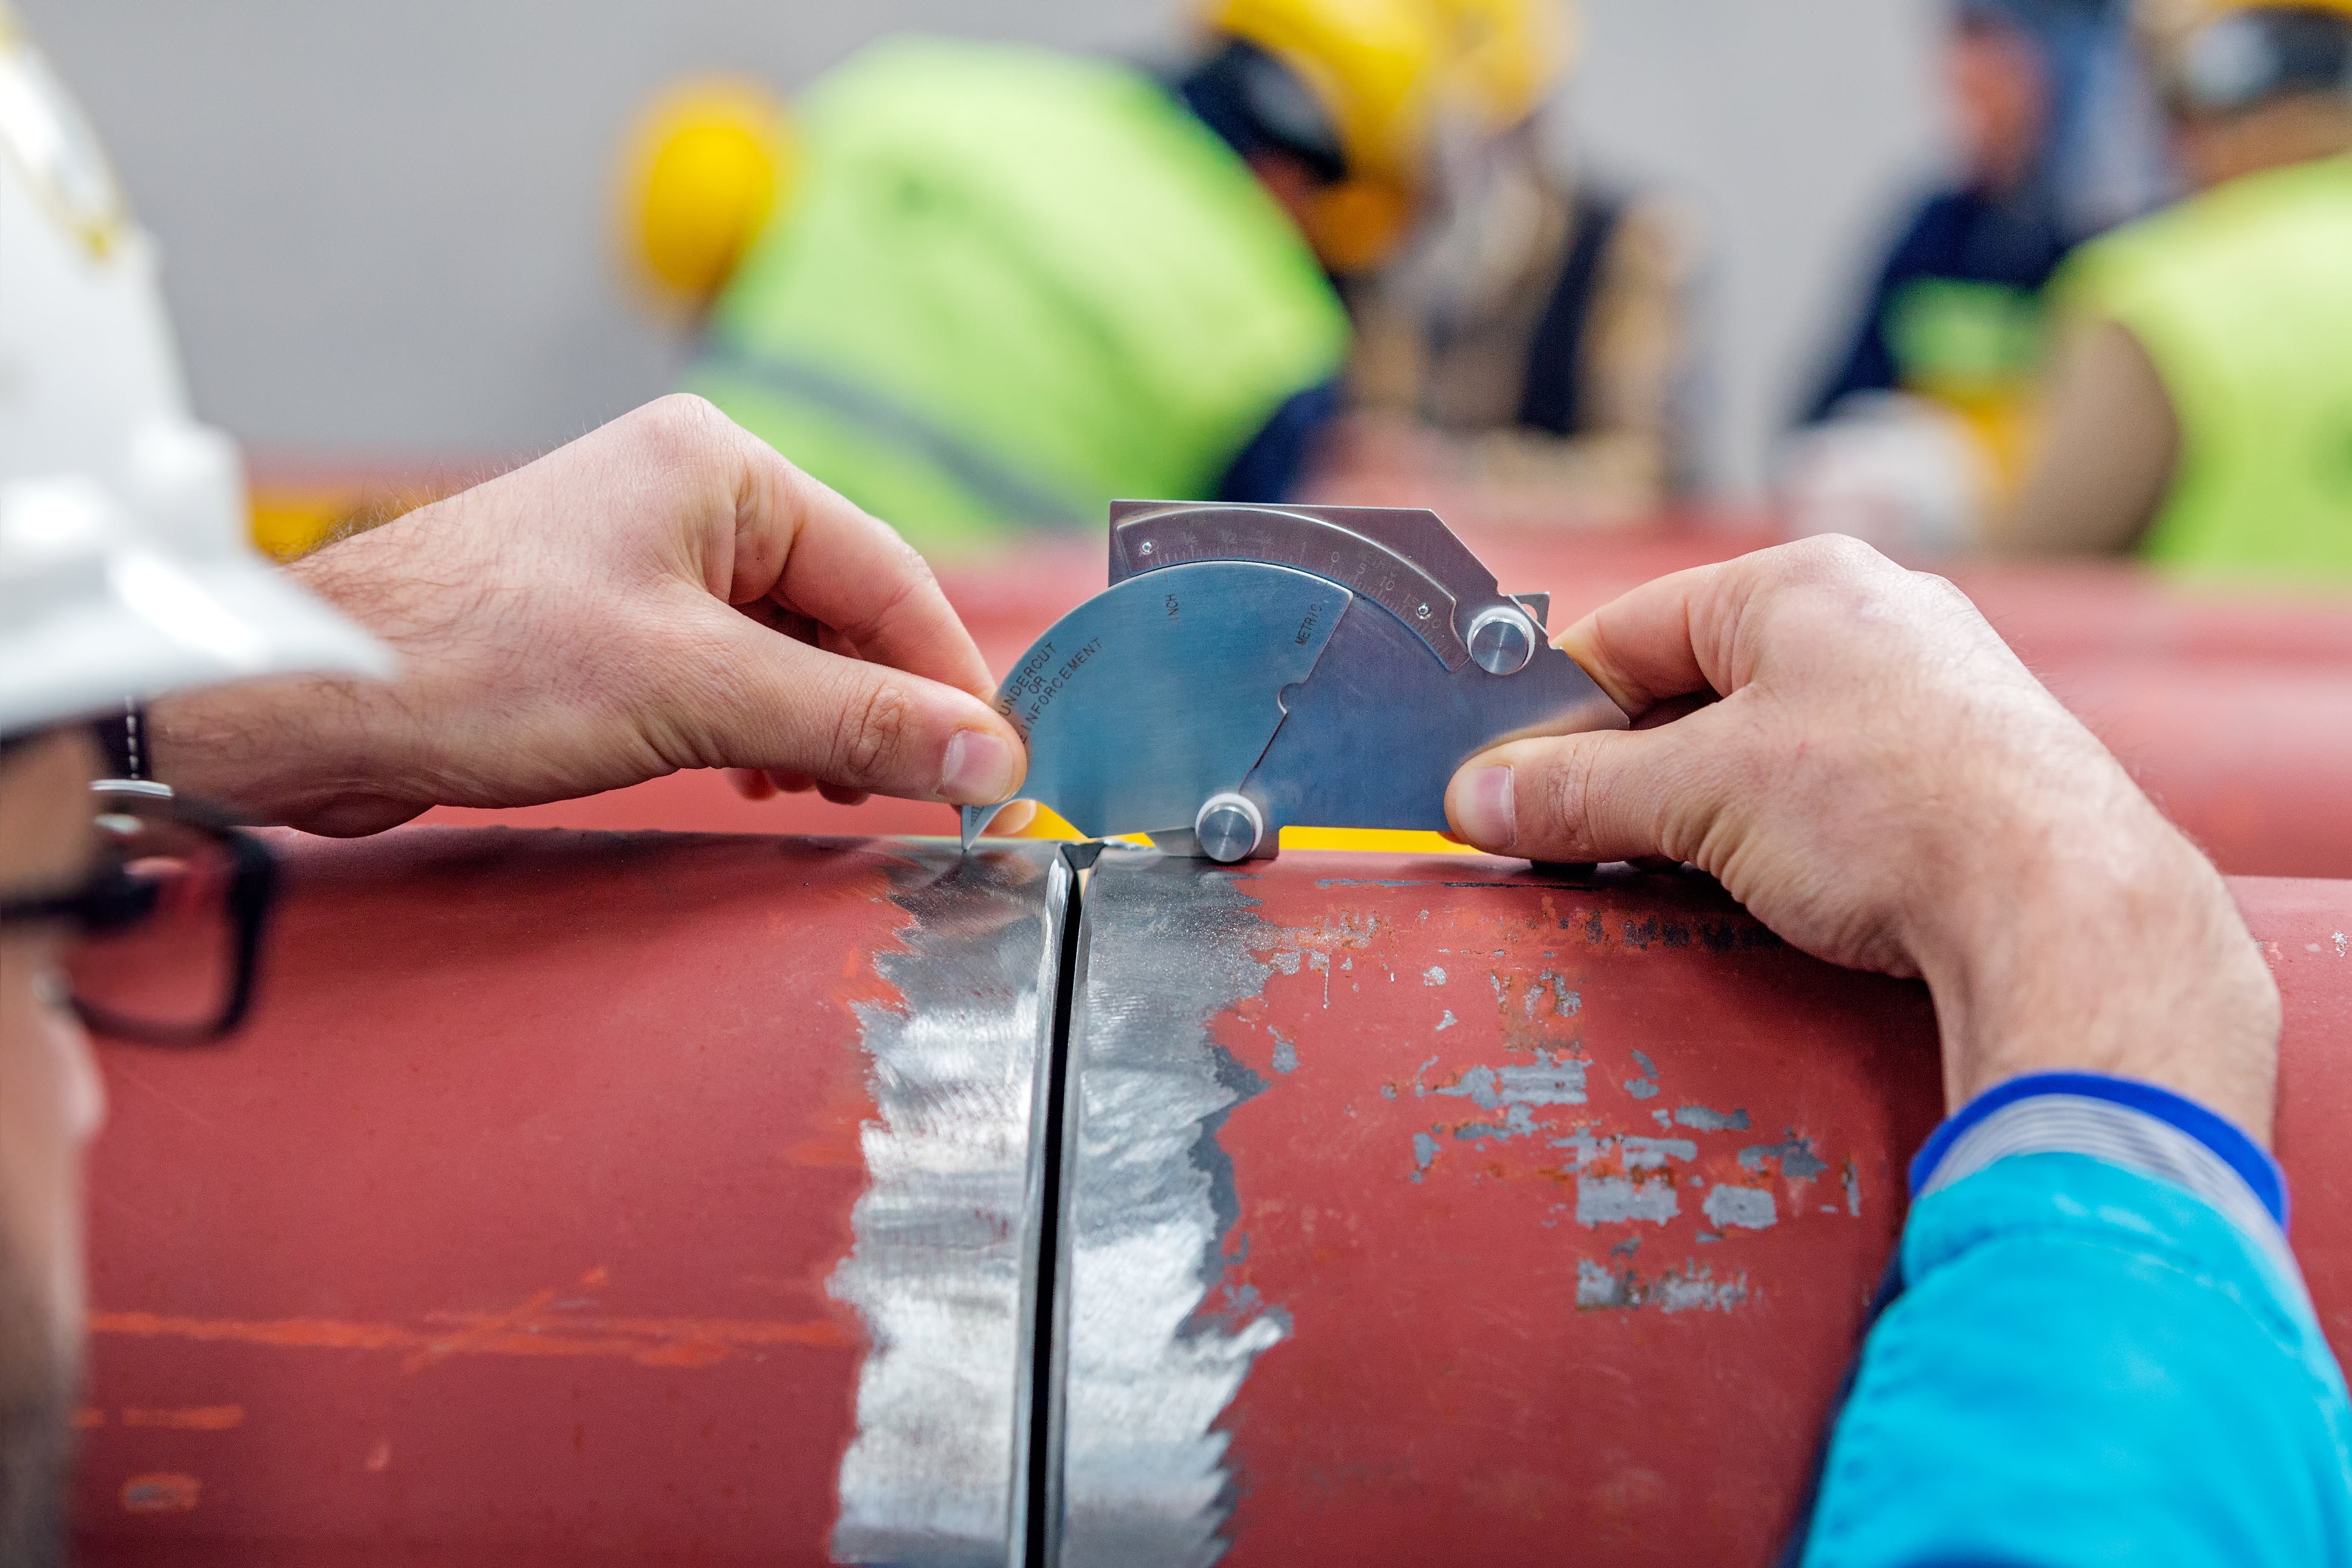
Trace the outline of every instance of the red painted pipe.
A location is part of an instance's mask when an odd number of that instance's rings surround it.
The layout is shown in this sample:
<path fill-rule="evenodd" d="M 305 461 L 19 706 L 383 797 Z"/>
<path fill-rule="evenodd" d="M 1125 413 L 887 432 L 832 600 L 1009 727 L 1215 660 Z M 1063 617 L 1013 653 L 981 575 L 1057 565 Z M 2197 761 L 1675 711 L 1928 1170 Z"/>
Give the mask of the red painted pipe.
<path fill-rule="evenodd" d="M 1051 879 L 1035 855 L 963 872 L 938 847 L 407 831 L 353 846 L 302 842 L 255 1029 L 222 1052 L 105 1051 L 113 1114 L 93 1158 L 92 1360 L 77 1516 L 80 1560 L 103 1564 L 906 1561 L 926 1543 L 998 1562 L 1019 1532 L 1030 1435 L 987 1418 L 948 1438 L 929 1416 L 1030 1406 L 1027 1375 L 1039 1218 L 1017 1181 L 923 1208 L 926 1182 L 1034 1162 L 1039 1131 L 1023 1055 L 1058 985 Z M 1901 1215 L 1900 1166 L 1937 1115 L 1932 1017 L 1917 988 L 1832 969 L 1788 950 L 1697 878 L 1621 877 L 1580 886 L 1500 862 L 1298 855 L 1233 874 L 1113 855 L 1091 881 L 1072 1037 L 1071 1143 L 1050 1453 L 1039 1492 L 1064 1564 L 1123 1561 L 1120 1530 L 1228 1540 L 1231 1562 L 1759 1563 L 1793 1511 L 1804 1463 Z M 2234 883 L 2287 997 L 2280 1148 L 2297 1188 L 2298 1243 L 2330 1334 L 2352 1345 L 2351 1082 L 2339 1044 L 2352 1033 L 2352 883 Z M 1183 1219 L 1202 1197 L 1209 1251 L 1161 1279 L 1104 1218 Z M 1154 1161 L 1200 1178 L 1161 1207 L 1101 1202 Z"/>

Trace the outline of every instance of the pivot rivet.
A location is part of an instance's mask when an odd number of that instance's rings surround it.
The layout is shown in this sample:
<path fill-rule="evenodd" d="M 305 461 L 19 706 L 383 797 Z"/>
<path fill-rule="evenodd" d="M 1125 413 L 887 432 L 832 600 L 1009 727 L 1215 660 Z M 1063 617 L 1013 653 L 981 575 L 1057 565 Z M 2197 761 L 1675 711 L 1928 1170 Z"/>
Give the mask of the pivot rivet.
<path fill-rule="evenodd" d="M 1196 817 L 1195 836 L 1203 855 L 1220 863 L 1232 864 L 1248 858 L 1258 847 L 1264 833 L 1263 817 L 1255 802 L 1237 792 L 1223 792 L 1210 797 Z"/>
<path fill-rule="evenodd" d="M 1467 641 L 1473 659 L 1489 674 L 1505 676 L 1517 673 L 1530 662 L 1537 643 L 1536 631 L 1527 614 L 1513 607 L 1496 606 L 1481 612 L 1473 622 Z"/>

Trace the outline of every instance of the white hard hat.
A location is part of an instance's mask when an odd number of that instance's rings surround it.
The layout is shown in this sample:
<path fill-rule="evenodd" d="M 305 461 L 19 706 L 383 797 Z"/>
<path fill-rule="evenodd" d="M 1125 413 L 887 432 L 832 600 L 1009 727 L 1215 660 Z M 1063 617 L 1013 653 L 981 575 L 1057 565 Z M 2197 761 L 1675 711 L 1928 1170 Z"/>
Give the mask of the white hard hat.
<path fill-rule="evenodd" d="M 128 219 L 114 177 L 76 107 L 0 0 L 0 737 L 92 715 L 179 690 L 270 674 L 341 673 L 383 677 L 394 669 L 389 650 L 286 580 L 249 545 L 240 459 L 228 439 L 191 419 L 147 236 Z"/>

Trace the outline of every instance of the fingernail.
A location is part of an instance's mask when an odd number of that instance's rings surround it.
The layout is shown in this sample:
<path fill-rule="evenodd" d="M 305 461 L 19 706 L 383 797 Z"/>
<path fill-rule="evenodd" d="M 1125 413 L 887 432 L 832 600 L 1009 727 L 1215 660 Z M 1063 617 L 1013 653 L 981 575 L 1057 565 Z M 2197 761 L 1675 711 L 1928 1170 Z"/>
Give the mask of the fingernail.
<path fill-rule="evenodd" d="M 1013 759 L 1011 748 L 1000 738 L 983 731 L 961 730 L 952 737 L 946 750 L 938 794 L 946 800 L 960 805 L 984 805 L 998 802 L 1010 794 L 1014 785 Z"/>
<path fill-rule="evenodd" d="M 1467 773 L 1454 797 L 1454 823 L 1465 838 L 1480 848 L 1507 850 L 1516 841 L 1516 816 L 1513 770 L 1507 767 L 1489 767 Z"/>

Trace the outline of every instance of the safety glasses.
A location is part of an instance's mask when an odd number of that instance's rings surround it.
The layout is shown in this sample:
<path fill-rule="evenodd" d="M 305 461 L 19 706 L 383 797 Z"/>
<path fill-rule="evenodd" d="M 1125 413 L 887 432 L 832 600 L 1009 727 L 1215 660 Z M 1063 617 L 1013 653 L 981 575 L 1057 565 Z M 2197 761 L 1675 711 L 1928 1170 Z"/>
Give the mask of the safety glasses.
<path fill-rule="evenodd" d="M 261 938 L 277 884 L 276 860 L 266 844 L 204 807 L 174 799 L 100 789 L 95 792 L 100 859 L 95 872 L 79 887 L 0 902 L 0 925 L 62 925 L 78 935 L 66 964 L 72 1009 L 94 1033 L 123 1040 L 163 1046 L 201 1046 L 224 1039 L 242 1022 L 252 1004 Z"/>

